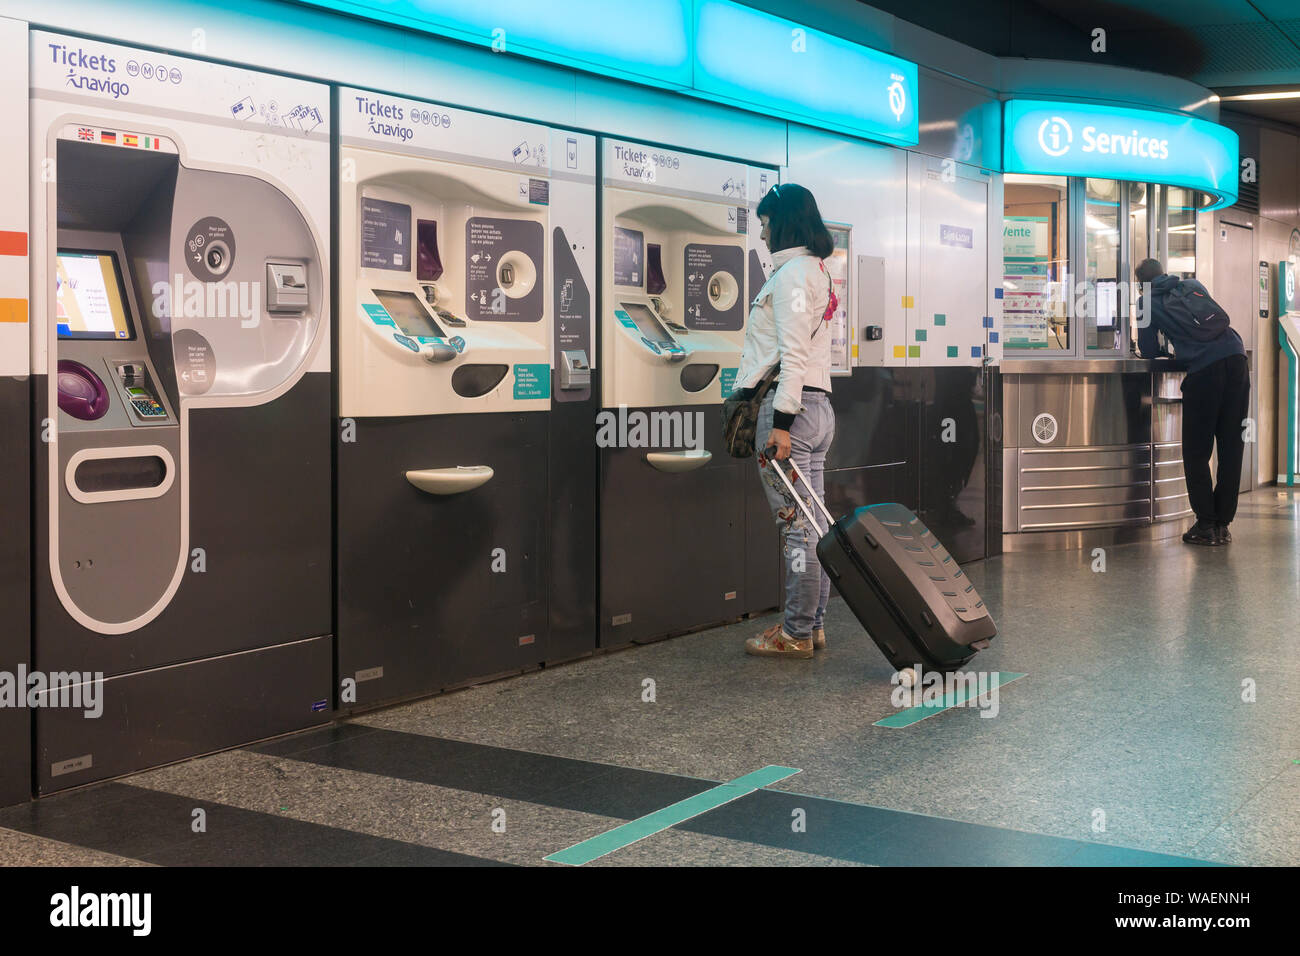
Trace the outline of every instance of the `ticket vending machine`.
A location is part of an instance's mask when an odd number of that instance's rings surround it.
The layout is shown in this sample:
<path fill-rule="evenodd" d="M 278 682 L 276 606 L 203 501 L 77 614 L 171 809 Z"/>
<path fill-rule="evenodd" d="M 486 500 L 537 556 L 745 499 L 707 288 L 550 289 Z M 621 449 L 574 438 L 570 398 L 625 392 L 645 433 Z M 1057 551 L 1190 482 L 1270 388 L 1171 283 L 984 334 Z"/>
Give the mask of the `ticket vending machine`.
<path fill-rule="evenodd" d="M 342 707 L 359 707 L 429 693 L 594 650 L 595 452 L 589 438 L 595 266 L 595 140 L 589 136 L 353 89 L 339 91 L 341 137 L 338 500 L 338 632 Z M 571 407 L 579 410 L 560 437 L 554 420 Z"/>
<path fill-rule="evenodd" d="M 328 281 L 323 240 L 329 219 L 328 89 L 323 86 L 88 40 L 33 32 L 32 43 L 32 334 L 36 430 L 35 505 L 35 666 L 41 673 L 74 675 L 75 686 L 48 689 L 35 712 L 35 777 L 41 794 L 312 725 L 328 718 L 331 687 Z M 67 87 L 115 91 L 115 96 L 69 102 Z"/>
<path fill-rule="evenodd" d="M 1281 486 L 1294 486 L 1300 470 L 1300 306 L 1296 294 L 1296 263 L 1286 259 L 1278 263 L 1278 333 L 1280 350 L 1278 398 L 1279 450 L 1277 483 Z"/>
<path fill-rule="evenodd" d="M 603 141 L 602 245 L 602 410 L 596 434 L 601 456 L 601 641 L 604 647 L 654 639 L 779 604 L 777 543 L 772 522 L 755 520 L 754 496 L 762 495 L 754 462 L 731 459 L 721 446 L 720 404 L 733 386 L 739 366 L 751 292 L 761 285 L 755 239 L 759 226 L 752 214 L 761 178 L 775 180 L 774 173 L 741 164 L 609 138 Z M 748 560 L 762 568 L 751 589 Z M 771 595 L 763 602 L 752 593 L 759 586 Z"/>

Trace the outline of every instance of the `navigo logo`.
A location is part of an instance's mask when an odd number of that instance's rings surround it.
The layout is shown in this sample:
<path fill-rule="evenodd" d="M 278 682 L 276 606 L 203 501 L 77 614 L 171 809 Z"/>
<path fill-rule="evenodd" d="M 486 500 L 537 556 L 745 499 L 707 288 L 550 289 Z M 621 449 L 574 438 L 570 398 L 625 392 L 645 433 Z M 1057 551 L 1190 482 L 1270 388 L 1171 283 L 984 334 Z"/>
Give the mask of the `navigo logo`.
<path fill-rule="evenodd" d="M 1038 130 L 1037 138 L 1040 146 L 1044 152 L 1053 157 L 1059 157 L 1068 152 L 1072 144 L 1073 134 L 1070 124 L 1063 118 L 1059 116 L 1052 116 L 1043 121 Z"/>

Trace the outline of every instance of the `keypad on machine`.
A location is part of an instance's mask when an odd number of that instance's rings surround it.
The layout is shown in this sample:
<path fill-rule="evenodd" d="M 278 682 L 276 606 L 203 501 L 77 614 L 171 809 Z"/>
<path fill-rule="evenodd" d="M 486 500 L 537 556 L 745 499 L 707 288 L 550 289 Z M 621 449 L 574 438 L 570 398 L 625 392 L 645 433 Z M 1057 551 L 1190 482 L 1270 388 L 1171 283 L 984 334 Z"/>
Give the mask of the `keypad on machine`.
<path fill-rule="evenodd" d="M 167 413 L 161 404 L 155 400 L 150 398 L 136 398 L 131 400 L 131 404 L 139 415 L 144 418 L 165 417 Z"/>

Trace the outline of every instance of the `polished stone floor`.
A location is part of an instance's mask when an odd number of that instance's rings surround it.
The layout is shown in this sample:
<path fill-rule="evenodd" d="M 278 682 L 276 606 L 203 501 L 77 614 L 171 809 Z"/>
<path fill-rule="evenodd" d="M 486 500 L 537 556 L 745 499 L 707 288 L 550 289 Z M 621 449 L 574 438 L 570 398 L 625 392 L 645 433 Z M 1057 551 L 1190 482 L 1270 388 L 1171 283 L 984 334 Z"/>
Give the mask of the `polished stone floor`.
<path fill-rule="evenodd" d="M 1300 495 L 1266 488 L 1243 499 L 1232 546 L 1202 550 L 1171 541 L 1106 548 L 1104 572 L 1090 553 L 1012 554 L 967 566 L 998 622 L 1000 635 L 970 666 L 983 671 L 1024 673 L 981 707 L 953 707 L 899 729 L 874 725 L 893 712 L 889 668 L 842 602 L 834 599 L 828 614 L 829 647 L 810 662 L 746 658 L 739 645 L 768 621 L 750 621 L 589 659 L 342 721 L 331 727 L 187 762 L 0 811 L 0 859 L 10 864 L 543 865 L 550 854 L 592 839 L 592 865 L 872 865 L 971 864 L 1099 865 L 1300 864 Z M 799 771 L 758 790 L 718 786 L 773 765 Z M 609 831 L 644 817 L 650 820 L 627 838 Z M 664 821 L 664 811 L 682 800 L 695 810 Z"/>

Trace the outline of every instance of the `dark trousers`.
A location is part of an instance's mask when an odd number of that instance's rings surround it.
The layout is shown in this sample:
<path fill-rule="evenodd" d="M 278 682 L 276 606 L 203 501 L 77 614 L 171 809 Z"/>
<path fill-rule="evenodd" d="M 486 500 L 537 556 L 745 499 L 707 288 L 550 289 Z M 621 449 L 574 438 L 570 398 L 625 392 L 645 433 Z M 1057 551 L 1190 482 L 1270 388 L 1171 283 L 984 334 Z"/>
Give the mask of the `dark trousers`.
<path fill-rule="evenodd" d="M 1182 386 L 1182 449 L 1186 482 L 1191 507 L 1201 522 L 1226 524 L 1232 521 L 1236 513 L 1244 450 L 1243 432 L 1249 409 L 1249 369 L 1245 355 L 1233 355 L 1217 361 L 1203 369 L 1187 375 Z M 1216 440 L 1218 456 L 1217 483 L 1212 484 L 1210 461 Z"/>

